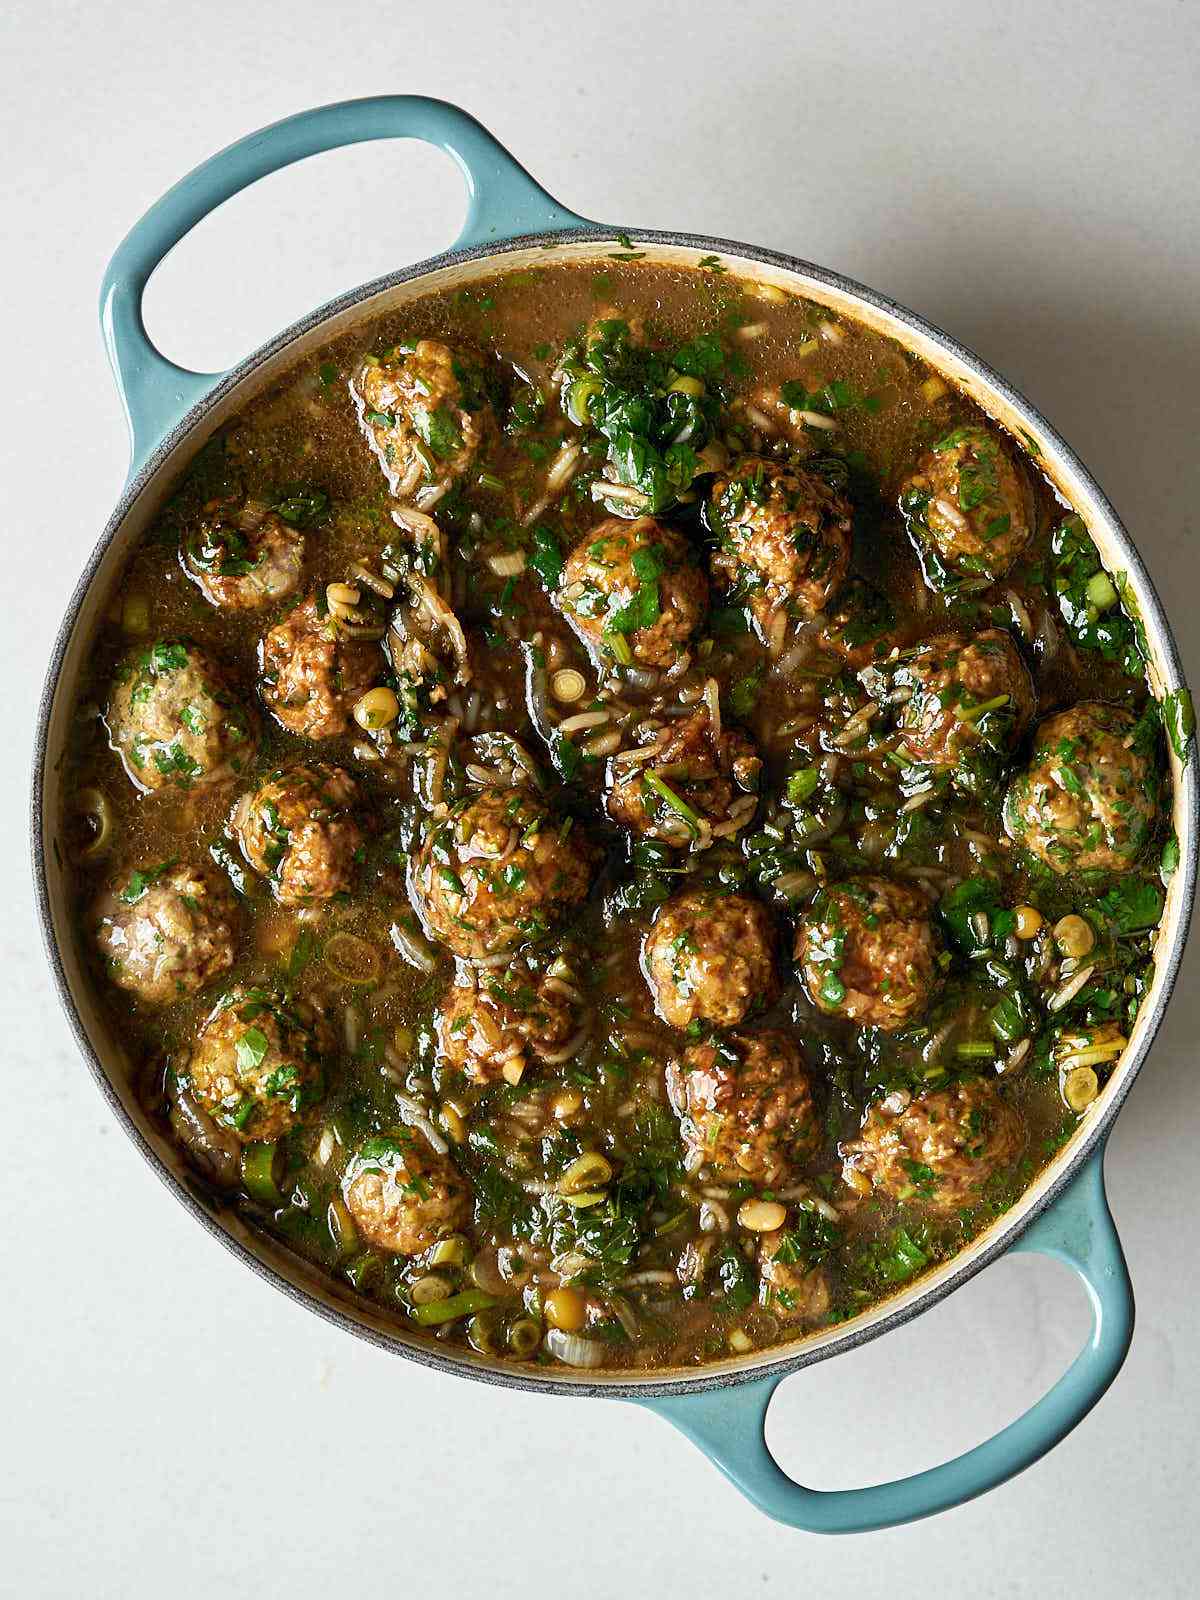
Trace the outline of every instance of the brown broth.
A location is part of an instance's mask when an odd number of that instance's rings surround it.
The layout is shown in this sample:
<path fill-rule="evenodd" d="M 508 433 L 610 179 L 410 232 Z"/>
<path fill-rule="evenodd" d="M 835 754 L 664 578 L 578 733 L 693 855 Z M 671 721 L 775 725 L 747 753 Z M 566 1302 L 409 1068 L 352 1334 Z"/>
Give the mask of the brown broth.
<path fill-rule="evenodd" d="M 632 322 L 664 348 L 713 332 L 738 359 L 723 391 L 744 445 L 808 456 L 828 450 L 849 461 L 856 522 L 851 570 L 884 591 L 896 616 L 887 643 L 902 649 L 947 627 L 1009 629 L 1035 676 L 1041 717 L 1082 697 L 1144 707 L 1146 684 L 1096 652 L 1074 649 L 1055 607 L 1050 537 L 1069 510 L 1016 443 L 1035 504 L 1033 541 L 1007 578 L 978 592 L 947 597 L 927 587 L 896 504 L 899 481 L 924 448 L 981 413 L 895 342 L 843 321 L 799 298 L 763 299 L 730 275 L 614 261 L 604 269 L 554 264 L 422 300 L 355 329 L 305 361 L 221 430 L 179 484 L 113 593 L 81 693 L 67 792 L 100 788 L 112 809 L 112 849 L 80 871 L 78 922 L 105 1002 L 120 1017 L 148 1109 L 166 1122 L 169 1084 L 228 978 L 155 1010 L 110 987 L 92 948 L 92 901 L 102 879 L 120 883 L 136 868 L 216 851 L 242 887 L 243 924 L 233 978 L 320 1004 L 337 1025 L 325 1096 L 283 1140 L 280 1204 L 263 1205 L 234 1184 L 217 1190 L 255 1226 L 411 1323 L 413 1282 L 440 1274 L 452 1292 L 482 1286 L 499 1302 L 430 1334 L 505 1354 L 513 1325 L 534 1323 L 534 1363 L 556 1364 L 540 1339 L 547 1299 L 563 1279 L 582 1289 L 588 1340 L 603 1342 L 610 1367 L 685 1366 L 808 1332 L 763 1304 L 737 1207 L 752 1189 L 685 1173 L 662 1067 L 682 1041 L 657 1015 L 639 960 L 656 895 L 692 880 L 744 887 L 770 906 L 789 952 L 791 927 L 818 882 L 876 868 L 940 890 L 988 871 L 1004 907 L 1035 905 L 1050 924 L 1069 910 L 1091 914 L 1117 1000 L 1075 1002 L 1054 1020 L 1043 1000 L 1063 980 L 1061 951 L 1046 956 L 1032 1046 L 1001 1092 L 1025 1124 L 1024 1152 L 964 1211 L 939 1216 L 920 1197 L 859 1196 L 841 1180 L 838 1144 L 852 1137 L 868 1100 L 980 1071 L 995 1077 L 1011 1047 L 989 1024 L 1003 991 L 959 952 L 921 1025 L 892 1037 L 820 1013 L 785 958 L 781 998 L 749 1028 L 784 1026 L 801 1042 L 819 1092 L 824 1148 L 794 1181 L 838 1219 L 822 1263 L 831 1291 L 826 1322 L 853 1316 L 961 1247 L 1016 1199 L 1075 1125 L 1053 1056 L 1054 1025 L 1128 1016 L 1147 979 L 1151 930 L 1120 939 L 1094 909 L 1104 883 L 1040 871 L 1003 838 L 995 786 L 977 796 L 949 791 L 905 812 L 897 768 L 830 745 L 866 696 L 842 661 L 822 676 L 774 676 L 755 632 L 717 633 L 706 656 L 671 684 L 617 686 L 625 742 L 659 696 L 675 706 L 713 677 L 766 762 L 762 813 L 740 838 L 673 861 L 670 873 L 633 872 L 625 832 L 605 820 L 600 800 L 605 761 L 583 759 L 572 783 L 557 779 L 529 708 L 538 661 L 584 674 L 584 708 L 601 694 L 595 665 L 530 568 L 514 580 L 491 571 L 490 558 L 532 548 L 529 519 L 563 438 L 578 436 L 550 390 L 562 348 L 599 314 Z M 531 426 L 504 432 L 485 462 L 499 489 L 474 483 L 431 510 L 450 542 L 445 591 L 466 623 L 477 669 L 450 700 L 464 727 L 511 734 L 540 762 L 558 804 L 602 851 L 589 901 L 547 942 L 583 994 L 591 1032 L 569 1060 L 529 1068 L 517 1082 L 475 1087 L 438 1058 L 432 1017 L 455 967 L 441 951 L 420 971 L 397 950 L 417 931 L 404 876 L 423 813 L 404 761 L 385 770 L 365 733 L 307 742 L 271 723 L 254 772 L 228 783 L 141 796 L 123 774 L 100 719 L 117 661 L 130 649 L 183 635 L 202 643 L 254 703 L 260 639 L 297 597 L 264 612 L 220 612 L 182 570 L 178 551 L 213 498 L 273 502 L 286 484 L 319 486 L 329 511 L 308 534 L 303 595 L 345 578 L 354 561 L 378 569 L 381 550 L 400 535 L 346 384 L 362 353 L 423 337 L 477 352 L 510 398 L 528 381 L 549 398 Z M 354 891 L 316 909 L 283 908 L 225 839 L 232 802 L 261 775 L 299 757 L 342 765 L 359 781 L 366 848 Z M 474 1188 L 475 1219 L 461 1229 L 476 1268 L 373 1250 L 346 1228 L 340 1177 L 354 1145 L 398 1127 L 397 1091 L 433 1121 Z M 836 756 L 843 814 L 831 838 L 800 851 L 768 832 L 788 773 Z M 811 392 L 851 396 L 824 431 L 778 419 L 772 436 L 754 424 L 763 397 L 800 378 Z M 572 1158 L 602 1150 L 615 1175 L 602 1203 L 575 1212 L 542 1197 Z M 567 553 L 603 516 L 580 475 L 536 519 Z M 322 956 L 335 932 L 352 934 L 373 948 L 379 975 L 364 985 L 341 978 Z M 693 503 L 663 513 L 693 541 L 702 537 Z M 1033 946 L 1011 942 L 1000 964 L 1027 965 Z M 791 898 L 771 886 L 791 873 L 807 891 Z M 698 1279 L 680 1284 L 697 1251 L 709 1253 Z M 618 1204 L 623 1173 L 629 1176 L 631 1223 Z M 635 878 L 647 904 L 619 898 Z"/>

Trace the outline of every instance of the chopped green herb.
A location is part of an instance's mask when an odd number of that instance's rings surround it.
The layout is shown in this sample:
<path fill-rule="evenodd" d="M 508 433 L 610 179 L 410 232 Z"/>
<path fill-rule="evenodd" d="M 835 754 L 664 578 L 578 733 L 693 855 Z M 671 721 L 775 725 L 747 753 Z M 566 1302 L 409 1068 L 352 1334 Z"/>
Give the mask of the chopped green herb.
<path fill-rule="evenodd" d="M 550 528 L 539 524 L 533 529 L 532 536 L 533 550 L 526 563 L 541 579 L 547 590 L 555 591 L 559 584 L 563 567 L 563 558 L 561 546 L 557 537 Z"/>
<path fill-rule="evenodd" d="M 323 517 L 329 506 L 329 497 L 323 490 L 292 484 L 281 490 L 271 507 L 283 521 L 298 528 L 308 528 L 313 526 Z"/>
<path fill-rule="evenodd" d="M 269 1048 L 269 1042 L 265 1034 L 258 1028 L 250 1027 L 237 1039 L 235 1046 L 235 1052 L 238 1068 L 244 1072 L 249 1072 L 258 1068 L 267 1055 Z"/>
<path fill-rule="evenodd" d="M 133 870 L 127 885 L 119 892 L 119 898 L 126 904 L 136 903 L 154 883 L 175 865 L 178 858 L 172 858 L 151 867 Z"/>
<path fill-rule="evenodd" d="M 1119 934 L 1127 934 L 1157 925 L 1161 917 L 1164 904 L 1164 895 L 1159 885 L 1151 880 L 1126 877 L 1118 880 L 1113 887 L 1100 897 L 1098 903 L 1101 910 Z"/>

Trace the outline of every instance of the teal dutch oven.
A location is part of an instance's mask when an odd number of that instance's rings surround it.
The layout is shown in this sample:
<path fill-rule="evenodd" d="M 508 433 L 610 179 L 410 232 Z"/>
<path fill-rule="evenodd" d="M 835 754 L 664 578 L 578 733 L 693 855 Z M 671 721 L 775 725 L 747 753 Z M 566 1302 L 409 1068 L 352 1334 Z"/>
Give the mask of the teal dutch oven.
<path fill-rule="evenodd" d="M 97 1082 L 127 1132 L 181 1201 L 252 1269 L 338 1326 L 430 1367 L 535 1393 L 618 1399 L 650 1408 L 687 1435 L 754 1505 L 783 1524 L 815 1532 L 846 1533 L 903 1524 L 977 1497 L 1034 1463 L 1086 1417 L 1118 1374 L 1133 1335 L 1134 1303 L 1129 1275 L 1105 1197 L 1102 1166 L 1105 1139 L 1160 1024 L 1180 963 L 1196 880 L 1197 766 L 1172 757 L 1181 866 L 1171 882 L 1153 984 L 1122 1062 L 1068 1144 L 1016 1205 L 959 1256 L 864 1315 L 789 1347 L 646 1377 L 550 1374 L 432 1347 L 248 1228 L 234 1211 L 195 1182 L 180 1153 L 139 1109 L 120 1035 L 94 1004 L 70 933 L 68 876 L 53 847 L 62 798 L 59 769 L 69 711 L 95 622 L 125 559 L 187 461 L 211 434 L 286 368 L 363 317 L 426 292 L 521 268 L 555 250 L 557 259 L 603 258 L 619 230 L 587 221 L 555 201 L 481 125 L 451 104 L 419 97 L 387 96 L 331 105 L 288 118 L 240 140 L 193 171 L 153 206 L 121 243 L 103 279 L 102 327 L 132 436 L 132 463 L 125 490 L 76 588 L 55 645 L 40 711 L 33 795 L 33 841 L 36 888 L 48 954 L 66 1013 Z M 854 1490 L 814 1491 L 785 1476 L 766 1448 L 763 1425 L 773 1391 L 791 1374 L 891 1331 L 937 1302 L 1009 1249 L 1040 1252 L 1067 1264 L 1083 1281 L 1093 1314 L 1090 1338 L 1070 1369 L 1030 1410 L 994 1437 L 948 1463 L 897 1481 Z M 318 152 L 384 138 L 421 138 L 449 153 L 463 175 L 470 200 L 466 223 L 453 250 L 352 291 L 289 328 L 228 373 L 199 375 L 167 361 L 147 338 L 140 305 L 149 277 L 169 250 L 213 209 L 259 178 Z M 921 355 L 1007 427 L 1036 441 L 1045 471 L 1084 517 L 1109 568 L 1127 572 L 1147 627 L 1152 688 L 1160 697 L 1183 686 L 1179 658 L 1162 606 L 1131 540 L 1091 475 L 1045 420 L 997 374 L 952 338 L 876 292 L 820 267 L 777 253 L 717 238 L 620 228 L 651 261 L 688 265 L 716 253 L 737 276 L 788 288 L 875 328 Z"/>

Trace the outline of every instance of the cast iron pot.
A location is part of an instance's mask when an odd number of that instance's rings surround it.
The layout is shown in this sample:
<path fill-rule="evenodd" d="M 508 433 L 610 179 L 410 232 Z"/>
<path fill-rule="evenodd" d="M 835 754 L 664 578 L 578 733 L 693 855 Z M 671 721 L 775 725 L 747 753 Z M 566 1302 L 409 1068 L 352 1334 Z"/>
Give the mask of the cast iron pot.
<path fill-rule="evenodd" d="M 208 437 L 282 371 L 365 316 L 427 292 L 546 260 L 602 259 L 616 245 L 615 228 L 593 224 L 557 204 L 475 120 L 452 104 L 396 95 L 337 104 L 297 115 L 244 138 L 193 171 L 150 209 L 119 246 L 103 280 L 101 311 L 104 334 L 130 427 L 133 459 L 124 492 L 78 582 L 54 645 L 38 722 L 32 813 L 34 868 L 42 930 L 60 998 L 85 1059 L 118 1120 L 177 1198 L 249 1267 L 339 1327 L 429 1367 L 535 1393 L 617 1398 L 646 1405 L 682 1429 L 754 1504 L 780 1522 L 816 1532 L 851 1532 L 904 1523 L 966 1501 L 1030 1466 L 1080 1422 L 1114 1380 L 1130 1345 L 1135 1309 L 1128 1273 L 1103 1190 L 1104 1141 L 1160 1025 L 1184 947 L 1197 869 L 1197 765 L 1171 757 L 1181 865 L 1170 884 L 1153 985 L 1122 1061 L 1073 1137 L 1019 1202 L 961 1254 L 881 1306 L 803 1342 L 690 1370 L 615 1376 L 534 1370 L 416 1341 L 397 1324 L 258 1235 L 196 1183 L 177 1148 L 147 1119 L 137 1102 L 121 1037 L 93 1000 L 71 929 L 69 869 L 54 843 L 62 807 L 60 767 L 75 690 L 94 626 L 130 550 L 159 508 L 173 480 Z M 764 1445 L 764 1420 L 772 1393 L 783 1377 L 895 1329 L 948 1294 L 1009 1248 L 1044 1252 L 1070 1265 L 1085 1284 L 1093 1315 L 1092 1336 L 1068 1372 L 1029 1411 L 994 1437 L 951 1462 L 902 1480 L 856 1490 L 820 1492 L 796 1484 L 780 1470 Z M 391 137 L 419 137 L 448 152 L 462 171 L 471 201 L 466 224 L 454 250 L 354 290 L 296 324 L 226 374 L 199 375 L 166 361 L 148 340 L 140 313 L 144 286 L 165 254 L 211 210 L 252 182 L 307 156 L 352 143 Z M 691 265 L 710 255 L 743 278 L 784 286 L 889 335 L 933 365 L 1040 453 L 1040 464 L 1083 516 L 1109 569 L 1125 571 L 1140 606 L 1150 647 L 1152 687 L 1159 697 L 1183 687 L 1180 659 L 1161 605 L 1132 541 L 1090 473 L 1044 419 L 996 373 L 950 337 L 886 298 L 833 272 L 780 254 L 721 239 L 633 229 L 626 232 L 650 261 Z"/>

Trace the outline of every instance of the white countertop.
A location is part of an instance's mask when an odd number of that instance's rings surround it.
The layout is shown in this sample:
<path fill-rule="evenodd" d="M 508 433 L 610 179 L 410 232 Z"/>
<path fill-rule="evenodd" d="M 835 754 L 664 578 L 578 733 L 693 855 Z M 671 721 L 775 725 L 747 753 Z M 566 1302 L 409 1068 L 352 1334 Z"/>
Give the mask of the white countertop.
<path fill-rule="evenodd" d="M 342 8 L 306 1 L 179 7 L 9 0 L 0 124 L 6 166 L 1 523 L 14 562 L 0 650 L 14 714 L 3 795 L 5 884 L 0 920 L 7 1157 L 0 1171 L 0 1591 L 23 1599 L 248 1595 L 320 1600 L 343 1591 L 528 1597 L 546 1583 L 588 1596 L 779 1595 L 1176 1596 L 1195 1593 L 1200 1232 L 1196 1218 L 1198 959 L 1194 946 L 1160 1038 L 1110 1143 L 1109 1187 L 1139 1297 L 1139 1324 L 1126 1370 L 1092 1417 L 1044 1463 L 986 1499 L 922 1526 L 835 1543 L 781 1530 L 751 1511 L 683 1438 L 654 1417 L 618 1403 L 533 1399 L 438 1377 L 351 1340 L 258 1282 L 195 1226 L 123 1138 L 81 1065 L 52 995 L 32 919 L 25 823 L 29 732 L 46 649 L 68 592 L 122 485 L 126 443 L 93 309 L 103 262 L 129 223 L 182 172 L 241 133 L 297 109 L 346 96 L 409 90 L 461 100 L 568 204 L 594 217 L 754 240 L 840 268 L 920 310 L 1005 371 L 1075 444 L 1126 518 L 1168 603 L 1193 680 L 1200 680 L 1198 398 L 1200 394 L 1197 11 L 1189 5 L 798 4 L 539 6 L 492 3 Z M 1087 1325 L 1081 1294 L 1058 1268 L 1026 1258 L 1004 1261 L 902 1333 L 788 1381 L 775 1403 L 769 1433 L 784 1465 L 827 1487 L 932 1464 L 1011 1417 L 1069 1363 Z M 321 299 L 450 242 L 464 201 L 448 161 L 423 147 L 377 145 L 323 158 L 267 181 L 196 232 L 151 286 L 147 318 L 168 355 L 203 368 L 230 362 Z"/>

